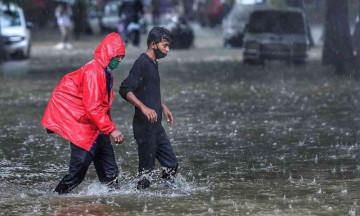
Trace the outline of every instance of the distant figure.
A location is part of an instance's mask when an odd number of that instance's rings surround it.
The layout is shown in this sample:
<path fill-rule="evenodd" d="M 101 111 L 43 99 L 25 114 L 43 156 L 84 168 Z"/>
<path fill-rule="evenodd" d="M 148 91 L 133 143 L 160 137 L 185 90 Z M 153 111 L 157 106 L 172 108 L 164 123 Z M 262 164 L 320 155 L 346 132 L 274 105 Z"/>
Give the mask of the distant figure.
<path fill-rule="evenodd" d="M 144 12 L 143 10 L 143 6 L 140 0 L 124 0 L 122 4 L 120 5 L 119 10 L 119 16 L 121 19 L 119 30 L 119 32 L 121 35 L 125 43 L 127 43 L 130 39 L 133 44 L 133 45 L 137 46 L 139 45 L 140 37 L 140 26 L 139 22 Z"/>
<path fill-rule="evenodd" d="M 153 25 L 158 25 L 160 22 L 160 11 L 161 5 L 160 0 L 154 0 L 150 1 L 152 2 L 152 10 L 151 8 L 152 16 L 152 21 Z"/>
<path fill-rule="evenodd" d="M 85 31 L 86 25 L 86 5 L 85 0 L 76 0 L 74 6 L 74 12 L 73 16 L 74 24 L 74 31 L 75 39 L 78 40 L 80 39 L 80 35 Z"/>
<path fill-rule="evenodd" d="M 165 104 L 161 102 L 160 85 L 160 78 L 157 60 L 165 57 L 170 50 L 172 39 L 171 33 L 167 29 L 159 27 L 154 27 L 150 32 L 147 39 L 147 51 L 139 56 L 133 65 L 128 76 L 121 84 L 119 93 L 128 102 L 135 106 L 135 114 L 133 120 L 133 127 L 134 137 L 138 145 L 139 167 L 139 171 L 140 179 L 137 185 L 137 189 L 144 189 L 150 187 L 150 181 L 149 174 L 151 177 L 152 172 L 155 167 L 155 160 L 157 159 L 163 168 L 163 173 L 162 177 L 166 182 L 170 184 L 174 182 L 178 166 L 178 162 L 173 150 L 169 139 L 162 125 L 162 114 L 164 115 L 169 126 L 172 126 L 174 122 L 173 115 Z"/>
<path fill-rule="evenodd" d="M 57 19 L 57 23 L 59 27 L 61 34 L 61 42 L 58 44 L 57 44 L 55 48 L 60 49 L 70 49 L 72 48 L 71 44 L 68 43 L 69 32 L 71 27 L 72 27 L 71 17 L 72 15 L 72 11 L 71 6 L 65 3 L 63 3 L 59 5 L 58 6 L 55 11 L 55 15 Z"/>

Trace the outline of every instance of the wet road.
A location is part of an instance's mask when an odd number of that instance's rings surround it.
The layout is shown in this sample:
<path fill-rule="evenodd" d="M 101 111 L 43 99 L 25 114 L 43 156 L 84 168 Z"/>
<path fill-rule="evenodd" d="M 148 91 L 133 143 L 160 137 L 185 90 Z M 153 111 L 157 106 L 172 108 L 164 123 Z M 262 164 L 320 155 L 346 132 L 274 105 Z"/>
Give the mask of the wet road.
<path fill-rule="evenodd" d="M 71 195 L 59 196 L 52 192 L 56 184 L 66 172 L 69 158 L 69 143 L 56 135 L 47 135 L 40 125 L 41 117 L 53 89 L 63 75 L 76 69 L 89 60 L 100 38 L 88 37 L 74 45 L 74 49 L 68 52 L 51 49 L 55 41 L 39 40 L 34 43 L 32 59 L 28 61 L 10 62 L 0 66 L 0 193 L 0 215 L 72 214 L 113 215 L 158 215 L 181 214 L 220 215 L 357 215 L 360 211 L 360 181 L 359 145 L 360 132 L 359 103 L 360 94 L 358 82 L 344 77 L 335 76 L 332 69 L 321 67 L 319 61 L 319 49 L 312 50 L 309 65 L 302 67 L 293 67 L 280 63 L 273 63 L 264 68 L 246 67 L 241 64 L 242 49 L 222 49 L 221 35 L 215 29 L 197 33 L 196 47 L 190 50 L 173 51 L 166 59 L 160 61 L 160 68 L 163 100 L 174 114 L 175 124 L 173 128 L 166 128 L 180 163 L 179 176 L 174 187 L 167 187 L 155 176 L 151 190 L 140 192 L 135 189 L 137 164 L 137 148 L 132 136 L 131 122 L 134 109 L 116 94 L 112 112 L 114 121 L 125 135 L 127 141 L 115 147 L 121 182 L 121 189 L 110 193 L 98 183 L 94 167 L 90 167 L 86 180 Z M 130 46 L 124 61 L 114 73 L 116 86 L 124 79 L 135 59 L 145 48 L 138 50 Z"/>

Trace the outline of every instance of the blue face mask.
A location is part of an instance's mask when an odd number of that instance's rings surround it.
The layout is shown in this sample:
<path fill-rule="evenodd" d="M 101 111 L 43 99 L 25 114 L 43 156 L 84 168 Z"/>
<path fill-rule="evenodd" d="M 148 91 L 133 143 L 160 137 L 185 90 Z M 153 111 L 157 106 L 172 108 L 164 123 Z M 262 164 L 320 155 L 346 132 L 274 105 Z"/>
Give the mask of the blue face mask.
<path fill-rule="evenodd" d="M 111 70 L 112 70 L 118 67 L 118 66 L 120 62 L 114 58 L 112 58 L 109 63 L 108 66 Z"/>

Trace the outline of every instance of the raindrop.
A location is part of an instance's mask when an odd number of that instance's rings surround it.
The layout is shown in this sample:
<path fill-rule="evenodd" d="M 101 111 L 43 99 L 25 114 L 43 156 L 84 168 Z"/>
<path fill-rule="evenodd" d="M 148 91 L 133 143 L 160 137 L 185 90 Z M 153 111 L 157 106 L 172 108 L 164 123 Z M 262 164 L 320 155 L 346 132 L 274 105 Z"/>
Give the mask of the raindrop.
<path fill-rule="evenodd" d="M 211 202 L 214 202 L 214 196 L 211 196 L 211 200 L 210 198 Z"/>
<path fill-rule="evenodd" d="M 324 191 L 320 188 L 317 192 L 317 194 L 322 194 L 323 192 Z"/>
<path fill-rule="evenodd" d="M 290 176 L 288 179 L 288 180 L 290 183 L 294 183 L 294 181 L 291 175 Z"/>
<path fill-rule="evenodd" d="M 317 165 L 319 158 L 318 160 L 318 156 L 317 154 L 314 160 L 314 161 Z"/>
<path fill-rule="evenodd" d="M 305 136 L 306 137 L 302 140 L 299 140 L 299 146 L 303 146 L 305 143 L 307 137 Z"/>
<path fill-rule="evenodd" d="M 211 213 L 215 212 L 214 211 L 212 208 L 208 208 L 208 212 Z"/>
<path fill-rule="evenodd" d="M 148 212 L 146 202 L 144 206 L 143 212 Z"/>
<path fill-rule="evenodd" d="M 351 216 L 356 216 L 356 210 L 354 209 L 350 209 L 348 215 Z"/>
<path fill-rule="evenodd" d="M 336 172 L 336 168 L 334 167 L 331 171 L 331 173 L 335 174 Z"/>
<path fill-rule="evenodd" d="M 348 193 L 347 189 L 342 189 L 341 192 L 341 194 L 347 194 Z"/>
<path fill-rule="evenodd" d="M 316 185 L 317 183 L 315 177 L 312 182 L 309 184 L 313 185 Z"/>

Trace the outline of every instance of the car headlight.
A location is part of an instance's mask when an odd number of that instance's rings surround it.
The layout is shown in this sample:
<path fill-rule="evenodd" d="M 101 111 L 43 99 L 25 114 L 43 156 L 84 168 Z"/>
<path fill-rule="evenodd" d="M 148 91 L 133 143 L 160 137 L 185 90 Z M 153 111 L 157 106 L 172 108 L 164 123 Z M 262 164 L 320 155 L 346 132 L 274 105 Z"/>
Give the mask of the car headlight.
<path fill-rule="evenodd" d="M 24 40 L 26 38 L 23 36 L 8 36 L 3 39 L 5 39 L 4 43 L 5 41 L 5 44 L 10 44 L 20 42 Z"/>

